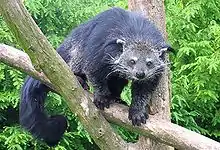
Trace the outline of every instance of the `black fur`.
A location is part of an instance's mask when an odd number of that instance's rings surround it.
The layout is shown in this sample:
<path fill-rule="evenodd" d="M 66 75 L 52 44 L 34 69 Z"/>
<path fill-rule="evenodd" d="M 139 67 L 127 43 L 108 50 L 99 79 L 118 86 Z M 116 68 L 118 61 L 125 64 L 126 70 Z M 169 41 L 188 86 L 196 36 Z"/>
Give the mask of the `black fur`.
<path fill-rule="evenodd" d="M 97 107 L 101 109 L 108 108 L 110 103 L 117 101 L 120 101 L 120 93 L 129 80 L 133 80 L 132 85 L 132 103 L 129 110 L 129 117 L 132 121 L 133 125 L 139 125 L 142 123 L 146 123 L 146 119 L 148 118 L 148 111 L 147 106 L 149 102 L 149 95 L 156 87 L 162 71 L 164 70 L 164 55 L 159 50 L 167 46 L 159 30 L 149 21 L 145 18 L 137 14 L 118 8 L 113 8 L 101 13 L 92 19 L 76 28 L 72 32 L 59 48 L 56 50 L 71 68 L 84 89 L 88 90 L 87 80 L 91 83 L 94 88 L 94 102 Z M 20 108 L 20 124 L 38 138 L 43 139 L 47 144 L 52 146 L 57 144 L 67 127 L 67 122 L 64 116 L 55 116 L 49 117 L 44 112 L 44 101 L 48 92 L 51 90 L 47 86 L 32 78 L 28 77 L 23 87 L 22 92 Z M 142 59 L 145 56 L 153 62 L 147 62 L 149 66 L 146 66 L 146 62 L 137 60 L 133 70 L 129 72 L 132 67 L 128 67 L 129 63 L 125 62 L 129 56 L 129 58 L 136 55 Z M 150 72 L 150 63 L 157 67 L 155 73 Z M 148 73 L 150 77 L 145 79 Z M 121 66 L 125 67 L 120 70 Z M 124 62 L 123 66 L 120 62 Z M 151 50 L 153 47 L 154 51 Z"/>
<path fill-rule="evenodd" d="M 65 131 L 67 127 L 67 122 L 64 116 L 54 116 L 48 117 L 44 112 L 44 101 L 49 91 L 49 88 L 39 82 L 31 77 L 28 77 L 26 80 L 22 90 L 21 100 L 20 107 L 20 121 L 21 125 L 31 132 L 33 135 L 40 139 L 44 139 L 47 144 L 51 146 L 52 146 L 56 145 L 62 136 Z"/>

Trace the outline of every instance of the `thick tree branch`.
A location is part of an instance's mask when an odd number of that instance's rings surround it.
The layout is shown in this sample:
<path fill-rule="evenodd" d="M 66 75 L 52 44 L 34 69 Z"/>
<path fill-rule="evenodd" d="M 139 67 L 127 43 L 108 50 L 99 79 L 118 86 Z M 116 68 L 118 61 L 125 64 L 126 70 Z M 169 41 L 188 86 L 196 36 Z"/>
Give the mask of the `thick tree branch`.
<path fill-rule="evenodd" d="M 60 56 L 56 52 L 31 17 L 31 16 L 25 8 L 21 0 L 0 0 L 0 12 L 11 31 L 15 36 L 19 43 L 25 51 L 30 57 L 37 71 L 44 72 L 55 88 L 65 99 L 72 112 L 73 112 L 77 115 L 79 119 L 98 146 L 102 149 L 113 149 L 122 150 L 126 149 L 126 143 L 122 140 L 120 136 L 116 134 L 110 125 L 100 113 L 87 95 L 84 93 L 82 88 L 77 81 L 70 69 Z"/>
<path fill-rule="evenodd" d="M 110 109 L 106 109 L 103 113 L 106 119 L 112 123 L 122 126 L 126 128 L 131 131 L 137 132 L 145 136 L 147 136 L 157 141 L 161 142 L 179 149 L 196 150 L 220 150 L 220 143 L 217 142 L 199 134 L 164 120 L 158 119 L 157 115 L 150 116 L 149 121 L 148 119 L 147 124 L 140 127 L 133 127 L 127 117 L 128 108 L 126 106 L 116 105 L 111 105 Z M 30 75 L 35 74 L 37 79 L 41 78 L 43 74 L 39 73 L 34 73 L 37 71 L 33 67 L 29 58 L 25 53 L 14 48 L 0 44 L 0 61 L 15 67 L 20 70 L 21 70 Z M 139 145 L 130 145 L 130 146 L 137 149 Z M 46 83 L 47 81 L 42 78 Z M 28 66 L 31 68 L 26 68 Z M 90 99 L 92 99 L 91 97 L 90 95 Z"/>

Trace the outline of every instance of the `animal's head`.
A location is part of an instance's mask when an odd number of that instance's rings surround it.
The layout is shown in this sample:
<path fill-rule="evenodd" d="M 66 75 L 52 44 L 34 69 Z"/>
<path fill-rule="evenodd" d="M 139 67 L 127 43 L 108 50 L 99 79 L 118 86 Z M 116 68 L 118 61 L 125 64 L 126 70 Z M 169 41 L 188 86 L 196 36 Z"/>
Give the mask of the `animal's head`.
<path fill-rule="evenodd" d="M 153 45 L 145 41 L 135 41 L 137 42 L 131 41 L 133 42 L 125 41 L 117 38 L 116 42 L 119 46 L 121 51 L 121 54 L 114 58 L 114 69 L 121 75 L 126 77 L 131 80 L 149 80 L 162 73 L 167 65 L 165 61 L 165 53 L 171 49 L 168 45 L 160 44 Z"/>

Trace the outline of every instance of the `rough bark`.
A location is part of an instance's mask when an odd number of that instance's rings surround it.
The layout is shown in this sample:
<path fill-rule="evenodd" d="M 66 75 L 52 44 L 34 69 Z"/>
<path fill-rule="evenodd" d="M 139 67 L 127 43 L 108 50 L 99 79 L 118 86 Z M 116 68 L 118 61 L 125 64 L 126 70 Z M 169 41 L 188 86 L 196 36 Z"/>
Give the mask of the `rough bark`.
<path fill-rule="evenodd" d="M 29 14 L 20 0 L 0 0 L 0 12 L 11 31 L 15 36 L 19 43 L 25 51 L 30 57 L 37 71 L 43 71 L 58 92 L 65 98 L 68 105 L 72 111 L 77 115 L 79 119 L 98 146 L 102 149 L 116 149 L 118 150 L 126 148 L 126 143 L 122 140 L 120 136 L 116 134 L 109 124 L 96 108 L 92 102 L 92 100 L 86 95 L 73 74 L 67 65 L 57 53 L 49 43 L 34 21 Z"/>
<path fill-rule="evenodd" d="M 157 115 L 151 115 L 146 125 L 139 127 L 133 127 L 130 122 L 127 118 L 128 114 L 128 107 L 115 104 L 116 105 L 111 105 L 111 107 L 103 112 L 104 117 L 110 122 L 126 128 L 131 131 L 137 132 L 144 136 L 150 137 L 152 139 L 157 141 L 174 147 L 179 149 L 196 150 L 207 150 L 209 149 L 216 150 L 220 149 L 220 143 L 219 143 L 201 135 L 191 131 L 165 120 L 161 120 Z M 16 66 L 16 68 L 25 72 L 30 75 L 35 73 L 33 66 L 28 56 L 21 51 L 15 49 L 11 47 L 0 44 L 0 62 L 3 61 L 3 62 L 12 66 Z M 143 147 L 150 143 L 143 138 L 137 143 L 135 144 L 127 144 L 125 149 L 132 150 L 143 150 L 149 147 Z M 42 78 L 40 77 L 44 74 L 36 73 L 37 78 Z M 25 68 L 27 66 L 31 67 L 29 69 Z M 44 80 L 45 84 L 48 81 Z M 154 150 L 160 150 L 159 148 Z M 7 61 L 3 60 L 7 59 Z M 20 60 L 23 59 L 24 61 Z M 16 53 L 16 55 L 13 54 Z M 33 73 L 30 72 L 33 71 Z"/>
<path fill-rule="evenodd" d="M 136 11 L 141 13 L 155 23 L 156 25 L 163 34 L 165 38 L 167 37 L 166 30 L 165 19 L 164 0 L 129 0 L 128 3 L 129 9 L 133 11 Z M 165 73 L 160 81 L 159 85 L 156 90 L 152 95 L 151 100 L 150 113 L 153 114 L 157 114 L 158 118 L 164 119 L 165 120 L 170 121 L 170 97 L 169 74 L 169 70 L 166 70 Z M 140 141 L 142 146 L 149 150 L 153 150 L 157 149 L 164 150 L 171 150 L 174 149 L 170 147 L 163 144 L 161 144 L 149 138 L 144 137 L 140 137 Z"/>

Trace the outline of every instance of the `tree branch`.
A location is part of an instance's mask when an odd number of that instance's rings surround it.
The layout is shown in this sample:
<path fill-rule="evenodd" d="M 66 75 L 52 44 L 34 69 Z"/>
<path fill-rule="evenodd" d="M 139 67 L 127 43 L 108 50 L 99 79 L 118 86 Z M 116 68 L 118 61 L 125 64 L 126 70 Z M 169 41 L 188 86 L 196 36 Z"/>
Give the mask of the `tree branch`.
<path fill-rule="evenodd" d="M 103 112 L 104 117 L 110 122 L 124 127 L 131 131 L 133 131 L 145 136 L 149 137 L 157 141 L 174 147 L 178 149 L 197 150 L 208 150 L 206 149 L 215 150 L 220 150 L 220 143 L 217 142 L 199 134 L 164 120 L 158 119 L 157 115 L 151 115 L 146 125 L 142 125 L 141 127 L 133 127 L 128 119 L 128 107 L 117 104 L 113 104 L 109 109 L 105 109 Z M 41 73 L 37 73 L 37 72 L 33 67 L 29 58 L 28 55 L 23 52 L 12 47 L 0 44 L 0 61 L 1 61 L 26 73 L 30 75 L 34 74 L 38 80 L 40 78 L 43 82 L 49 82 L 40 77 L 45 75 Z M 137 144 L 129 144 L 130 147 L 135 147 L 135 149 L 139 149 Z M 90 99 L 86 101 L 91 101 L 92 98 L 90 94 Z"/>

